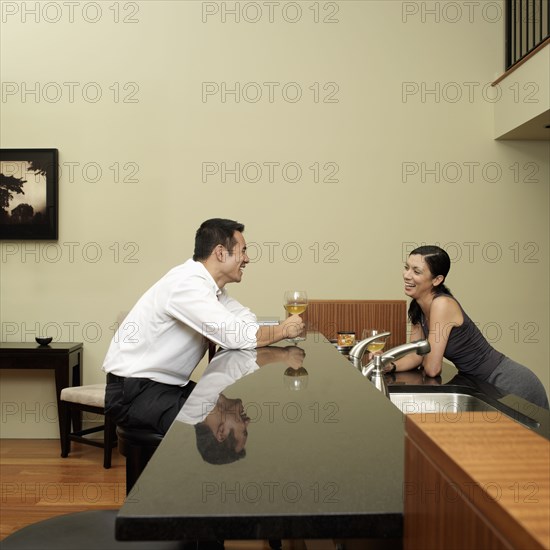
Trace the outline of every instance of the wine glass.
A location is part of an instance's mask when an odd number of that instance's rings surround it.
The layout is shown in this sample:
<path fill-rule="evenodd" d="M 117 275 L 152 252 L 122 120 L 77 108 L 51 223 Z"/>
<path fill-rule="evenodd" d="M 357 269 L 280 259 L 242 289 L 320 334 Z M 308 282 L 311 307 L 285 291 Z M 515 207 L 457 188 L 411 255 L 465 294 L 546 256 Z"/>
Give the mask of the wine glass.
<path fill-rule="evenodd" d="M 382 337 L 374 340 L 368 344 L 367 349 L 371 353 L 376 353 L 381 352 L 384 348 L 386 344 L 386 337 Z M 376 329 L 364 329 L 362 335 L 362 339 L 370 338 L 388 331 Z"/>
<path fill-rule="evenodd" d="M 308 304 L 308 300 L 306 291 L 300 290 L 287 290 L 284 294 L 284 307 L 288 315 L 297 314 L 302 314 L 307 308 Z M 296 342 L 305 340 L 305 337 L 297 336 L 286 340 L 296 343 Z"/>

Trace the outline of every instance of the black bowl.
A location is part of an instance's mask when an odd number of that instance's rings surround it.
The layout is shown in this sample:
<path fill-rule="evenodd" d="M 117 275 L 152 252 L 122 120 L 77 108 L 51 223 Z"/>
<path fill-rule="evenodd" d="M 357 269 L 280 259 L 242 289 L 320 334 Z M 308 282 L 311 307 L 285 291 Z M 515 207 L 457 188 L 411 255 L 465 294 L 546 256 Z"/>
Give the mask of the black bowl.
<path fill-rule="evenodd" d="M 46 346 L 50 344 L 51 343 L 53 338 L 51 337 L 36 337 L 35 339 L 38 344 L 42 346 Z"/>

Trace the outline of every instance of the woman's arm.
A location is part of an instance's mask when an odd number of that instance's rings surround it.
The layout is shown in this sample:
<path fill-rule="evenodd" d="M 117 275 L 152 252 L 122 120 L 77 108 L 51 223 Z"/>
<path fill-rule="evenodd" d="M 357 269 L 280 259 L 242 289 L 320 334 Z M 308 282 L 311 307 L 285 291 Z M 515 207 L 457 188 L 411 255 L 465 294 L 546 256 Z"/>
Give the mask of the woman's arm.
<path fill-rule="evenodd" d="M 433 377 L 438 376 L 442 369 L 442 363 L 449 336 L 452 328 L 461 325 L 463 321 L 463 315 L 456 301 L 450 297 L 442 296 L 433 300 L 430 309 L 430 315 L 428 340 L 430 344 L 431 349 L 430 353 L 421 358 L 422 364 L 427 375 Z"/>
<path fill-rule="evenodd" d="M 442 369 L 442 363 L 450 332 L 453 326 L 458 326 L 462 324 L 463 320 L 462 313 L 457 303 L 454 299 L 445 296 L 441 296 L 433 300 L 430 307 L 428 341 L 432 350 L 427 355 L 421 356 L 414 354 L 410 354 L 395 362 L 397 372 L 411 370 L 422 364 L 427 375 L 433 377 L 438 376 Z M 412 326 L 410 341 L 414 341 L 424 339 L 423 331 L 420 324 Z"/>
<path fill-rule="evenodd" d="M 418 367 L 422 362 L 422 356 L 415 354 L 410 354 L 392 363 L 396 366 L 396 371 L 406 371 L 414 369 Z M 420 323 L 412 326 L 410 338 L 411 342 L 423 339 L 422 329 Z"/>

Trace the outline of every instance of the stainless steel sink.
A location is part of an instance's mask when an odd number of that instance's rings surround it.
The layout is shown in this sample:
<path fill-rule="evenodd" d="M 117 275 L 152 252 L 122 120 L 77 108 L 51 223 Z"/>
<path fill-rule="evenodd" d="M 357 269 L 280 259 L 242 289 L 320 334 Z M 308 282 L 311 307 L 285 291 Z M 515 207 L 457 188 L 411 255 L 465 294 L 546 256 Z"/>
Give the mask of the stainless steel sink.
<path fill-rule="evenodd" d="M 390 393 L 389 397 L 393 404 L 401 410 L 403 414 L 432 413 L 440 413 L 445 414 L 466 412 L 469 411 L 486 411 L 500 414 L 496 408 L 476 397 L 471 395 L 460 393 L 437 393 L 422 392 L 418 393 Z"/>
<path fill-rule="evenodd" d="M 495 406 L 474 395 L 457 392 L 426 391 L 412 392 L 390 391 L 389 396 L 392 403 L 404 414 L 423 414 L 434 413 L 443 415 L 461 413 L 475 412 L 479 411 L 487 413 L 487 419 L 492 422 L 502 414 L 529 428 L 534 429 L 540 428 L 540 422 L 521 413 L 497 401 Z M 545 428 L 542 435 L 547 437 Z"/>

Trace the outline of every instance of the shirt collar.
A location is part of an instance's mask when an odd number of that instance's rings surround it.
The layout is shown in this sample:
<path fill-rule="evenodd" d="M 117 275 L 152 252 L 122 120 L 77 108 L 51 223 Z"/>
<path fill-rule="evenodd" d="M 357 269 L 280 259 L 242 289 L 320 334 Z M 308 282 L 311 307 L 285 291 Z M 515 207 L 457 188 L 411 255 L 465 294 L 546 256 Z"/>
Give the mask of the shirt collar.
<path fill-rule="evenodd" d="M 206 276 L 206 277 L 217 297 L 219 297 L 223 292 L 223 290 L 219 288 L 209 271 L 206 268 L 202 262 L 191 259 L 189 261 L 193 263 L 198 273 L 201 273 Z"/>

